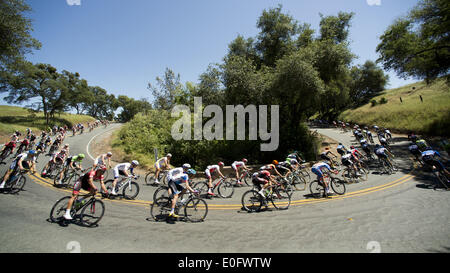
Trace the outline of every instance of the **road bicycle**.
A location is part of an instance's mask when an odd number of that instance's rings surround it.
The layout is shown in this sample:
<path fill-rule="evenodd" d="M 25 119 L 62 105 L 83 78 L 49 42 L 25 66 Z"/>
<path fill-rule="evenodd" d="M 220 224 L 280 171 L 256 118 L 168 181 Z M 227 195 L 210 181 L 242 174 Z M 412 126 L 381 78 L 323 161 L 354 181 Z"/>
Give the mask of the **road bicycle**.
<path fill-rule="evenodd" d="M 342 176 L 344 180 L 347 184 L 350 184 L 368 180 L 368 170 L 365 168 L 361 168 L 355 163 L 354 162 L 351 166 L 347 166 L 342 173 Z M 356 166 L 356 171 L 355 169 L 353 166 Z"/>
<path fill-rule="evenodd" d="M 199 197 L 197 193 L 188 192 L 188 197 L 182 199 L 182 195 L 180 195 L 175 206 L 174 211 L 178 215 L 180 211 L 184 211 L 184 217 L 179 217 L 186 221 L 193 222 L 203 222 L 208 214 L 208 206 L 205 200 Z M 163 221 L 169 219 L 169 215 L 171 211 L 172 203 L 172 198 L 168 196 L 161 196 L 150 205 L 150 215 L 156 222 Z"/>
<path fill-rule="evenodd" d="M 156 176 L 156 172 L 154 171 L 148 172 L 145 177 L 145 184 L 148 185 L 158 185 L 162 184 L 163 185 L 167 185 L 167 175 L 169 171 L 170 170 L 162 170 L 159 172 L 158 179 L 159 183 L 156 183 L 155 176 Z"/>
<path fill-rule="evenodd" d="M 224 177 L 224 178 L 221 177 L 212 182 L 213 187 L 212 190 L 213 193 L 217 188 L 219 195 L 223 198 L 231 198 L 234 192 L 234 188 L 232 183 L 230 182 L 228 177 Z M 209 198 L 213 197 L 208 193 L 209 188 L 208 181 L 201 181 L 201 182 L 194 183 L 193 188 L 199 191 L 200 195 L 204 198 Z"/>
<path fill-rule="evenodd" d="M 237 179 L 236 178 L 232 178 L 232 181 L 234 185 L 244 186 L 242 185 L 245 184 L 246 186 L 250 186 L 252 185 L 251 180 L 251 170 L 245 170 L 240 174 L 239 178 L 239 182 L 240 180 L 241 184 L 239 184 Z"/>
<path fill-rule="evenodd" d="M 329 187 L 333 190 L 333 192 L 339 195 L 344 195 L 346 191 L 346 187 L 344 183 L 339 179 L 330 175 L 329 173 L 324 173 L 323 178 L 327 183 Z M 327 197 L 329 196 L 327 192 L 325 191 L 325 187 L 322 181 L 316 180 L 310 184 L 310 192 L 311 194 L 314 198 Z"/>
<path fill-rule="evenodd" d="M 2 189 L 4 193 L 5 192 L 12 194 L 16 194 L 23 190 L 24 186 L 26 183 L 26 176 L 25 176 L 29 171 L 28 169 L 20 170 L 17 169 L 10 174 L 10 176 L 6 182 L 4 188 Z"/>
<path fill-rule="evenodd" d="M 54 179 L 54 178 L 58 177 L 58 174 L 62 171 L 64 167 L 64 163 L 57 163 L 51 162 L 49 166 L 45 175 L 42 175 L 42 172 L 41 175 L 42 177 L 46 177 Z"/>
<path fill-rule="evenodd" d="M 0 156 L 0 163 L 4 163 L 8 157 L 12 154 L 13 148 L 12 146 L 6 146 L 2 152 Z"/>
<path fill-rule="evenodd" d="M 241 203 L 244 210 L 248 212 L 260 212 L 263 206 L 267 208 L 269 200 L 277 210 L 287 210 L 291 203 L 292 190 L 286 187 L 279 183 L 275 182 L 275 183 L 264 190 L 264 198 L 259 192 L 259 188 L 255 186 L 254 188 L 244 193 L 241 199 Z"/>
<path fill-rule="evenodd" d="M 85 194 L 87 195 L 78 196 L 74 201 L 71 209 L 70 214 L 73 219 L 72 221 L 78 222 L 82 225 L 88 227 L 92 227 L 98 224 L 102 218 L 104 214 L 105 210 L 105 205 L 101 200 L 97 199 L 95 195 L 89 194 Z M 72 196 L 67 196 L 58 200 L 53 206 L 50 213 L 50 221 L 54 223 L 57 222 L 64 222 L 69 221 L 64 218 L 68 203 Z"/>
<path fill-rule="evenodd" d="M 116 183 L 115 190 L 116 193 L 122 191 L 122 196 L 123 196 L 127 199 L 135 199 L 138 194 L 140 189 L 138 183 L 131 180 L 138 180 L 140 176 L 132 176 L 128 177 L 124 176 L 119 176 L 118 182 Z M 113 179 L 105 181 L 105 186 L 109 194 L 109 197 L 114 197 L 111 194 L 112 188 L 113 190 L 112 184 L 114 180 Z M 107 193 L 101 192 L 105 195 Z"/>
<path fill-rule="evenodd" d="M 396 172 L 396 168 L 394 164 L 393 166 L 393 160 L 388 160 L 385 158 L 378 158 L 378 168 L 380 173 L 385 173 L 389 175 L 390 175 Z"/>
<path fill-rule="evenodd" d="M 73 187 L 74 183 L 79 180 L 82 174 L 86 173 L 86 172 L 91 169 L 89 168 L 83 170 L 73 169 L 71 168 L 64 172 L 61 182 L 59 182 L 60 176 L 63 170 L 60 171 L 54 178 L 54 184 L 55 186 L 64 187 Z"/>

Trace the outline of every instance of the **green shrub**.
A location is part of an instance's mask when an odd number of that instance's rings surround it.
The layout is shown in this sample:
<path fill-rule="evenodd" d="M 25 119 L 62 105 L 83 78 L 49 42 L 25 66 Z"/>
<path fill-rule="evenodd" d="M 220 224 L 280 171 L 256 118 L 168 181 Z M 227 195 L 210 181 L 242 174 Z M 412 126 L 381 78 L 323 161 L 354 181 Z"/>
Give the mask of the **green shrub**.
<path fill-rule="evenodd" d="M 379 103 L 374 99 L 370 101 L 371 103 L 371 107 L 373 107 L 377 105 Z"/>
<path fill-rule="evenodd" d="M 379 103 L 381 104 L 385 104 L 389 101 L 384 97 L 381 98 Z"/>

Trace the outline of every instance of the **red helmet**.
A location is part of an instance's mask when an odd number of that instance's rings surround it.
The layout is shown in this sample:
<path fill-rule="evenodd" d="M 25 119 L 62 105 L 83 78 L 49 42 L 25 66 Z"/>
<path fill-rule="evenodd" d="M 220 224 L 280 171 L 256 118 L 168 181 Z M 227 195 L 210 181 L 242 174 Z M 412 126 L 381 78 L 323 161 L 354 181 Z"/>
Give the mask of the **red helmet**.
<path fill-rule="evenodd" d="M 269 176 L 271 175 L 269 171 L 263 170 L 265 171 L 261 171 L 261 174 L 267 177 L 271 177 Z"/>
<path fill-rule="evenodd" d="M 222 167 L 224 166 L 224 163 L 223 162 L 219 162 L 218 165 Z"/>
<path fill-rule="evenodd" d="M 245 158 L 241 160 L 245 163 L 249 162 L 247 160 L 247 159 L 246 160 Z"/>
<path fill-rule="evenodd" d="M 97 170 L 106 171 L 107 169 L 108 168 L 104 165 L 99 165 L 101 166 L 98 166 Z"/>

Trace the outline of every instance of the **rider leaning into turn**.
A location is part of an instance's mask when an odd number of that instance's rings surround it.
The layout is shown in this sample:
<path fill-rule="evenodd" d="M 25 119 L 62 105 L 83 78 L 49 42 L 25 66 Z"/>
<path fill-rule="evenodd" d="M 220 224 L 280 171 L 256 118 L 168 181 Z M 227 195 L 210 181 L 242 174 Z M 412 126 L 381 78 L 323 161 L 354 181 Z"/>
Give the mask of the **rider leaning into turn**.
<path fill-rule="evenodd" d="M 169 217 L 179 218 L 179 217 L 175 212 L 175 207 L 180 194 L 183 195 L 186 191 L 186 189 L 193 193 L 198 192 L 190 187 L 189 179 L 189 175 L 195 175 L 196 171 L 192 169 L 190 165 L 186 163 L 180 168 L 173 169 L 169 171 L 167 176 L 168 182 L 168 192 L 169 196 L 172 200 L 171 207 L 171 211 Z M 182 184 L 186 184 L 184 188 Z"/>
<path fill-rule="evenodd" d="M 115 192 L 116 185 L 121 175 L 127 177 L 133 177 L 134 175 L 134 168 L 136 168 L 139 164 L 138 160 L 134 160 L 130 163 L 123 163 L 116 165 L 114 169 L 113 168 L 114 176 L 114 180 L 112 184 L 112 189 L 110 194 L 113 195 L 117 195 L 116 190 Z"/>
<path fill-rule="evenodd" d="M 33 174 L 35 171 L 36 153 L 33 149 L 29 151 L 21 154 L 16 157 L 11 164 L 5 175 L 4 175 L 2 183 L 0 185 L 0 189 L 3 189 L 5 185 L 11 174 L 19 168 L 20 171 L 23 171 L 25 169 L 29 169 Z"/>
<path fill-rule="evenodd" d="M 214 196 L 215 195 L 212 190 L 213 187 L 212 182 L 212 175 L 216 173 L 221 177 L 224 178 L 226 177 L 220 172 L 220 168 L 224 166 L 224 162 L 220 162 L 216 165 L 211 165 L 207 166 L 206 171 L 205 169 L 205 174 L 208 179 L 208 195 Z"/>
<path fill-rule="evenodd" d="M 172 157 L 173 156 L 169 153 L 164 157 L 157 160 L 154 166 L 156 171 L 155 174 L 155 182 L 156 184 L 160 184 L 160 182 L 158 180 L 159 174 L 162 169 L 169 169 L 170 165 L 170 161 Z"/>

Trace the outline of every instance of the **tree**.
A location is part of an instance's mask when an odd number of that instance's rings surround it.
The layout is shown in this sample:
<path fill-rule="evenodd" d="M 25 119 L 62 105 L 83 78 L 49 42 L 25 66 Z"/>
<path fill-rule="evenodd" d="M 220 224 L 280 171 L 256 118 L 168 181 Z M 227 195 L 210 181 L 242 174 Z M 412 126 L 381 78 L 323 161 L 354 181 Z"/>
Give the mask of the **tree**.
<path fill-rule="evenodd" d="M 380 92 L 384 90 L 389 78 L 384 72 L 381 68 L 377 67 L 375 63 L 371 61 L 367 61 L 362 65 L 353 67 L 351 70 L 351 77 L 353 80 L 351 87 L 350 96 L 354 107 L 360 106 L 370 101 L 373 97 L 378 96 Z"/>
<path fill-rule="evenodd" d="M 286 54 L 293 51 L 295 48 L 295 43 L 292 38 L 298 33 L 299 29 L 298 22 L 288 15 L 281 13 L 282 5 L 277 6 L 279 7 L 263 11 L 257 22 L 257 27 L 260 29 L 255 46 L 259 53 L 265 65 L 271 67 L 275 66 L 275 62 Z"/>
<path fill-rule="evenodd" d="M 153 104 L 153 108 L 158 109 L 171 110 L 175 105 L 180 104 L 186 104 L 187 101 L 186 96 L 189 95 L 183 87 L 183 86 L 180 82 L 180 74 L 177 75 L 170 69 L 167 67 L 163 78 L 158 77 L 156 78 L 157 86 L 153 86 L 150 82 L 148 85 L 148 88 L 151 92 L 154 98 Z"/>
<path fill-rule="evenodd" d="M 51 117 L 54 117 L 55 114 L 64 110 L 66 106 L 68 96 L 67 87 L 63 78 L 54 67 L 48 64 L 38 64 L 34 65 L 29 62 L 16 63 L 16 66 L 15 72 L 7 72 L 2 79 L 2 81 L 6 88 L 1 92 L 8 92 L 8 95 L 4 99 L 9 103 L 13 103 L 18 104 L 29 101 L 33 99 L 37 98 L 41 100 L 33 105 L 36 111 L 43 110 L 47 125 Z"/>
<path fill-rule="evenodd" d="M 146 112 L 152 109 L 151 104 L 147 101 L 145 99 L 137 100 L 128 97 L 124 95 L 119 95 L 117 99 L 118 105 L 120 107 L 122 107 L 122 111 L 118 116 L 119 121 L 123 122 L 127 122 L 131 120 L 135 115 L 141 112 Z"/>
<path fill-rule="evenodd" d="M 94 87 L 90 86 L 89 88 L 93 95 L 94 99 L 87 104 L 86 107 L 87 113 L 91 116 L 100 119 L 105 119 L 112 120 L 114 116 L 114 112 L 119 106 L 117 100 L 113 94 L 108 94 L 106 90 L 100 87 L 96 86 Z"/>
<path fill-rule="evenodd" d="M 396 71 L 399 77 L 406 78 L 413 77 L 419 79 L 424 79 L 429 83 L 434 79 L 441 76 L 447 76 L 450 68 L 450 19 L 448 15 L 450 14 L 450 5 L 449 1 L 443 0 L 423 0 L 406 16 L 398 19 L 391 25 L 388 28 L 380 38 L 381 42 L 377 47 L 377 52 L 381 55 L 377 62 L 383 64 L 384 69 Z"/>

